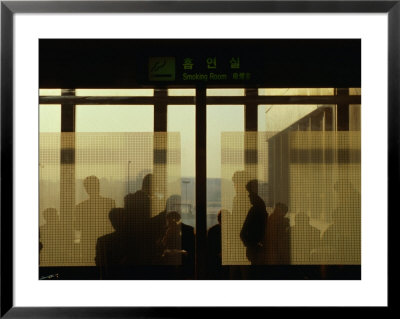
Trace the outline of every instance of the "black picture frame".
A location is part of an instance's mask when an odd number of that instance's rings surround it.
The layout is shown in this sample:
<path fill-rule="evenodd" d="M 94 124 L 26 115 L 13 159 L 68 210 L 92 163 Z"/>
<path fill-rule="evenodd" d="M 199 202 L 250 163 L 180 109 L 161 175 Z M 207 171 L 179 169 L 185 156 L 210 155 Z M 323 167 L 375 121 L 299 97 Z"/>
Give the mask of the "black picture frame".
<path fill-rule="evenodd" d="M 171 13 L 221 13 L 225 12 L 252 13 L 260 12 L 279 13 L 388 13 L 388 19 L 388 171 L 388 197 L 389 211 L 397 212 L 398 208 L 396 200 L 399 183 L 399 136 L 400 130 L 397 122 L 399 118 L 400 86 L 400 1 L 345 1 L 340 1 L 1 1 L 1 122 L 1 282 L 1 317 L 12 318 L 104 318 L 108 317 L 119 318 L 143 317 L 160 318 L 191 317 L 211 313 L 219 315 L 226 315 L 232 310 L 237 314 L 239 309 L 231 309 L 221 308 L 212 310 L 208 308 L 196 309 L 180 307 L 163 308 L 97 307 L 80 308 L 76 307 L 58 308 L 36 308 L 14 307 L 13 296 L 13 143 L 13 25 L 14 13 L 114 13 L 131 12 L 144 13 L 148 12 Z M 254 312 L 261 313 L 273 311 L 277 313 L 276 308 L 259 308 L 245 309 L 241 308 L 239 313 L 248 316 Z M 388 301 L 389 309 L 391 304 L 390 297 Z"/>

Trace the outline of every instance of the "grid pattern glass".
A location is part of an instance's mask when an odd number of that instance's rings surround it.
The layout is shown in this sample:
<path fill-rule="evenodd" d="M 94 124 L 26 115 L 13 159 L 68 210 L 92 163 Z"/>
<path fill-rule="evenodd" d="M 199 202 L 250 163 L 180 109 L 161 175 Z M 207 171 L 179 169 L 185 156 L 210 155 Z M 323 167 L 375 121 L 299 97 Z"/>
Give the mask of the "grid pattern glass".
<path fill-rule="evenodd" d="M 282 265 L 321 264 L 359 265 L 361 261 L 361 142 L 360 131 L 284 131 L 282 132 L 228 132 L 222 133 L 222 207 L 226 210 L 222 216 L 222 264 L 227 265 L 274 264 Z M 248 244 L 243 237 L 244 226 L 256 209 L 259 215 L 266 210 L 264 229 L 254 246 Z M 259 228 L 255 223 L 251 228 L 255 234 Z M 253 149 L 256 137 L 258 150 Z M 255 249 L 260 257 L 254 260 Z"/>
<path fill-rule="evenodd" d="M 107 256 L 108 261 L 118 259 L 128 265 L 138 265 L 160 263 L 154 256 L 162 253 L 159 246 L 149 244 L 165 226 L 165 218 L 160 218 L 161 214 L 173 210 L 180 205 L 181 192 L 180 163 L 180 134 L 168 133 L 40 133 L 40 240 L 43 246 L 40 253 L 40 266 L 92 266 L 104 262 L 104 256 L 110 252 L 115 252 Z M 167 207 L 172 198 L 176 207 Z M 129 240 L 123 240 L 126 233 L 132 234 Z M 136 252 L 123 255 L 128 250 Z M 175 259 L 174 264 L 180 264 L 179 260 Z"/>

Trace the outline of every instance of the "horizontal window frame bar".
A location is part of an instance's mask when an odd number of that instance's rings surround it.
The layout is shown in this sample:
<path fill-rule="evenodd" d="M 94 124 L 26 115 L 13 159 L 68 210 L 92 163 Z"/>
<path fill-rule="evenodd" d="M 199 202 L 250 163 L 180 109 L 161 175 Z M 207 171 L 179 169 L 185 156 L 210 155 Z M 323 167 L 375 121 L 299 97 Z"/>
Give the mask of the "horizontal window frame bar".
<path fill-rule="evenodd" d="M 294 104 L 361 104 L 361 96 L 355 95 L 339 95 L 335 96 L 210 96 L 206 97 L 206 105 L 244 105 L 249 103 L 254 104 L 264 104 L 268 105 L 273 104 L 279 105 Z M 155 97 L 113 97 L 73 96 L 39 96 L 39 104 L 61 104 L 90 105 L 152 105 L 160 103 L 166 103 L 169 105 L 196 105 L 196 97 L 181 96 Z"/>

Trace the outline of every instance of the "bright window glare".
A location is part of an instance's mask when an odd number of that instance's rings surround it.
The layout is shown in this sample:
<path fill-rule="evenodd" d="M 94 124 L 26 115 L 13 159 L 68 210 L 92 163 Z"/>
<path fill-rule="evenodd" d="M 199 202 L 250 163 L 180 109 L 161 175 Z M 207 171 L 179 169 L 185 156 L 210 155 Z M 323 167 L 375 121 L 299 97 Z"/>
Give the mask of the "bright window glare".
<path fill-rule="evenodd" d="M 244 105 L 222 105 L 224 106 L 209 105 L 207 108 L 207 178 L 221 178 L 221 132 L 244 132 Z"/>
<path fill-rule="evenodd" d="M 329 95 L 334 95 L 334 89 L 332 88 L 260 88 L 257 93 L 261 96 L 308 96 Z"/>
<path fill-rule="evenodd" d="M 168 89 L 168 96 L 195 96 L 196 94 L 196 90 L 194 89 Z"/>
<path fill-rule="evenodd" d="M 207 96 L 244 96 L 245 94 L 245 89 L 241 88 L 239 89 L 207 89 Z"/>
<path fill-rule="evenodd" d="M 258 110 L 258 131 L 275 132 L 279 132 L 285 129 L 295 122 L 299 120 L 308 114 L 317 109 L 318 105 L 259 105 Z"/>
<path fill-rule="evenodd" d="M 39 89 L 39 95 L 42 96 L 61 96 L 61 89 Z"/>
<path fill-rule="evenodd" d="M 152 106 L 144 105 L 100 105 L 93 106 L 88 105 L 82 106 L 77 105 L 76 112 L 76 132 L 153 132 L 154 124 L 153 113 L 154 111 Z"/>
<path fill-rule="evenodd" d="M 349 88 L 349 95 L 361 95 L 361 88 Z"/>
<path fill-rule="evenodd" d="M 75 91 L 75 95 L 78 96 L 136 96 L 141 97 L 150 96 L 154 96 L 154 89 L 76 89 Z"/>
<path fill-rule="evenodd" d="M 57 105 L 40 105 L 39 108 L 39 118 L 40 132 L 60 132 L 61 130 L 61 105 L 55 104 Z"/>
<path fill-rule="evenodd" d="M 195 105 L 168 105 L 168 132 L 179 132 L 181 139 L 181 173 L 182 177 L 195 177 L 195 129 L 194 131 L 195 123 Z"/>

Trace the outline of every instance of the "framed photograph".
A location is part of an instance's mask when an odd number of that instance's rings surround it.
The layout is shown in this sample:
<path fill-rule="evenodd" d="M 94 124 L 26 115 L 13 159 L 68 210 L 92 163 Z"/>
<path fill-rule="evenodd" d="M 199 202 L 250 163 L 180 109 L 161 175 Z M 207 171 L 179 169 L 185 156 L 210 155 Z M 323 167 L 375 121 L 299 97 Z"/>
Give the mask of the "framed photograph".
<path fill-rule="evenodd" d="M 1 1 L 1 316 L 12 317 L 177 317 L 212 311 L 266 312 L 277 307 L 389 307 L 388 237 L 389 211 L 398 208 L 393 199 L 398 185 L 398 170 L 399 38 L 400 4 L 396 1 L 89 1 Z"/>

